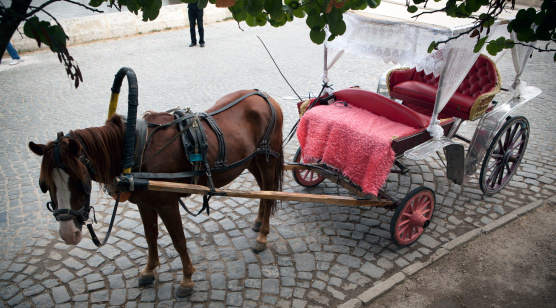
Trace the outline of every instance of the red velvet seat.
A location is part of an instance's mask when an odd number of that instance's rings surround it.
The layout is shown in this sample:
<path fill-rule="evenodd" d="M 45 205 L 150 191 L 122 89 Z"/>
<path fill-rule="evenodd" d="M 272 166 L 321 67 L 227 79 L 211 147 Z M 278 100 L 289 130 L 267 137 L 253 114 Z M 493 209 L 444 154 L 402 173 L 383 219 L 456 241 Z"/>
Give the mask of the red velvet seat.
<path fill-rule="evenodd" d="M 493 98 L 500 90 L 501 79 L 498 71 L 494 63 L 486 56 L 480 55 L 442 112 L 444 116 L 455 117 L 467 120 L 473 120 L 482 116 L 486 111 Z M 414 109 L 432 111 L 434 106 L 439 78 L 431 74 L 425 74 L 424 71 L 418 71 L 414 68 L 409 68 L 392 70 L 388 74 L 387 81 L 390 97 L 402 100 L 404 104 Z"/>

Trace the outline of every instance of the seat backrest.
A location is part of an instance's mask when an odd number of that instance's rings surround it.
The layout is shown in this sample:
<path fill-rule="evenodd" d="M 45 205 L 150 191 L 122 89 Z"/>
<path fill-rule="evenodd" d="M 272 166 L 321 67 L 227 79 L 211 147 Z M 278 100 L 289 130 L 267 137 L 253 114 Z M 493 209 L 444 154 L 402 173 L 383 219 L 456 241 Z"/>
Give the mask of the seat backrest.
<path fill-rule="evenodd" d="M 482 94 L 492 91 L 496 86 L 499 81 L 499 76 L 497 70 L 493 61 L 486 56 L 480 55 L 458 88 L 456 92 L 475 98 L 479 97 Z"/>
<path fill-rule="evenodd" d="M 475 98 L 479 97 L 482 94 L 492 91 L 498 82 L 499 77 L 495 65 L 490 58 L 484 55 L 480 55 L 456 91 L 458 93 Z M 423 71 L 417 71 L 413 76 L 412 80 L 429 84 L 438 87 L 439 77 L 434 77 L 433 73 L 427 74 Z"/>
<path fill-rule="evenodd" d="M 361 89 L 350 88 L 336 91 L 333 93 L 337 101 L 344 101 L 356 107 L 367 110 L 376 115 L 382 116 L 392 121 L 404 124 L 418 129 L 427 127 L 430 121 L 429 117 L 414 111 L 405 106 L 394 101 L 377 93 Z"/>

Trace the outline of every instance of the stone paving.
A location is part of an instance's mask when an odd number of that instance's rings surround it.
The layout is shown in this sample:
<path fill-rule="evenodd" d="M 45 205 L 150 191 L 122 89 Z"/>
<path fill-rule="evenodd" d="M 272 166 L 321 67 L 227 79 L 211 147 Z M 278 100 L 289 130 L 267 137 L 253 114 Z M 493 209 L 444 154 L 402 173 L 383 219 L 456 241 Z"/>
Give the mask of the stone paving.
<path fill-rule="evenodd" d="M 478 185 L 478 174 L 464 187 L 448 182 L 442 162 L 436 156 L 423 161 L 404 161 L 410 168 L 409 175 L 390 174 L 385 190 L 399 200 L 417 186 L 428 186 L 436 192 L 437 207 L 431 225 L 419 241 L 410 247 L 400 248 L 391 242 L 389 230 L 393 211 L 313 203 L 284 202 L 272 219 L 268 250 L 255 255 L 250 245 L 257 234 L 249 228 L 258 210 L 258 201 L 238 198 L 213 197 L 211 215 L 194 217 L 181 213 L 190 253 L 196 269 L 194 294 L 184 299 L 174 299 L 173 290 L 181 278 L 181 262 L 162 223 L 159 241 L 161 265 L 154 285 L 138 288 L 138 272 L 146 261 L 146 243 L 137 207 L 126 202 L 119 208 L 114 229 L 108 244 L 98 249 L 91 242 L 88 233 L 77 247 L 65 245 L 57 234 L 58 224 L 44 206 L 49 197 L 37 187 L 40 159 L 28 150 L 28 141 L 45 142 L 55 138 L 57 131 L 102 125 L 106 115 L 113 76 L 123 66 L 132 67 L 138 76 L 140 112 L 190 106 L 194 110 L 204 110 L 220 97 L 235 90 L 257 88 L 267 92 L 281 103 L 286 118 L 284 128 L 287 133 L 297 119 L 294 95 L 277 71 L 256 35 L 263 40 L 293 87 L 303 96 L 318 94 L 322 64 L 322 46 L 311 45 L 304 21 L 298 21 L 284 28 L 250 28 L 230 21 L 206 26 L 206 48 L 188 48 L 189 29 L 180 29 L 71 47 L 70 51 L 82 69 L 85 82 L 75 91 L 54 54 L 44 51 L 22 55 L 25 61 L 16 67 L 0 66 L 0 190 L 0 307 L 108 307 L 332 307 L 344 302 L 418 261 L 425 261 L 443 244 L 473 229 L 481 227 L 528 203 L 554 196 L 556 189 L 556 125 L 554 121 L 556 89 L 553 83 L 556 77 L 551 54 L 535 54 L 522 80 L 542 88 L 544 93 L 518 111 L 529 119 L 532 130 L 526 157 L 507 188 L 493 197 L 484 197 Z M 329 77 L 336 89 L 355 85 L 375 90 L 379 76 L 392 65 L 344 56 L 331 71 Z M 113 204 L 97 186 L 92 200 L 99 223 L 94 226 L 102 239 L 107 229 Z M 301 188 L 287 173 L 284 191 L 348 195 L 347 191 L 327 181 L 312 189 Z M 252 176 L 246 173 L 227 187 L 233 189 L 258 190 Z M 499 68 L 506 84 L 512 80 L 513 69 L 507 54 Z M 298 146 L 295 139 L 285 147 L 286 159 L 290 162 Z M 119 112 L 125 112 L 127 93 L 125 89 L 120 96 Z M 471 137 L 476 123 L 469 123 L 462 130 L 463 135 Z M 186 199 L 192 208 L 200 208 L 200 197 Z"/>

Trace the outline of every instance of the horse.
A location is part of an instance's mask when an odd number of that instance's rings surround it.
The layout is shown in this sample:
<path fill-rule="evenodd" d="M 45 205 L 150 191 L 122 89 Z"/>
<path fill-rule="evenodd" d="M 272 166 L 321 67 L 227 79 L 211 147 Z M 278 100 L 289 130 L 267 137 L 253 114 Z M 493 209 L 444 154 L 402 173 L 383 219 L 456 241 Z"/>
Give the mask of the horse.
<path fill-rule="evenodd" d="M 82 239 L 81 229 L 87 219 L 91 187 L 91 181 L 98 182 L 114 194 L 120 189 L 113 184 L 114 178 L 122 173 L 122 163 L 125 129 L 124 119 L 116 113 L 103 126 L 74 130 L 68 135 L 44 144 L 29 143 L 29 150 L 42 157 L 39 182 L 42 192 L 49 192 L 52 200 L 47 207 L 53 210 L 59 223 L 59 234 L 66 244 L 77 245 Z M 277 157 L 259 152 L 244 163 L 229 170 L 212 174 L 213 185 L 218 188 L 230 183 L 246 169 L 253 175 L 260 189 L 278 191 L 282 189 L 283 166 L 282 132 L 283 114 L 279 104 L 268 95 L 251 95 L 229 108 L 229 102 L 236 101 L 253 90 L 243 90 L 228 94 L 219 99 L 206 113 L 228 108 L 212 116 L 224 136 L 228 163 L 238 162 L 256 152 L 269 129 L 268 145 Z M 148 244 L 147 261 L 139 276 L 139 286 L 146 286 L 155 280 L 156 267 L 160 266 L 157 244 L 159 216 L 166 227 L 183 266 L 183 277 L 175 292 L 176 297 L 185 297 L 192 293 L 194 283 L 191 278 L 195 270 L 187 251 L 185 236 L 178 204 L 181 198 L 189 195 L 182 193 L 134 190 L 128 198 L 131 203 L 137 204 L 143 224 L 145 237 Z M 143 150 L 144 159 L 140 171 L 156 173 L 174 173 L 190 171 L 192 167 L 186 158 L 184 147 L 176 136 L 180 132 L 177 124 L 153 132 L 154 128 L 148 127 L 149 140 Z M 269 230 L 269 220 L 276 207 L 276 200 L 261 200 L 258 214 L 252 226 L 253 231 L 260 232 L 253 246 L 256 253 L 266 249 Z M 209 146 L 207 156 L 209 165 L 213 167 L 218 153 L 217 136 L 204 119 L 202 123 Z M 176 119 L 169 112 L 148 112 L 142 117 L 147 123 L 164 124 Z M 198 185 L 207 185 L 207 175 L 198 177 Z M 268 128 L 272 120 L 271 104 L 275 111 L 275 123 Z M 191 179 L 168 179 L 168 181 L 185 183 Z"/>

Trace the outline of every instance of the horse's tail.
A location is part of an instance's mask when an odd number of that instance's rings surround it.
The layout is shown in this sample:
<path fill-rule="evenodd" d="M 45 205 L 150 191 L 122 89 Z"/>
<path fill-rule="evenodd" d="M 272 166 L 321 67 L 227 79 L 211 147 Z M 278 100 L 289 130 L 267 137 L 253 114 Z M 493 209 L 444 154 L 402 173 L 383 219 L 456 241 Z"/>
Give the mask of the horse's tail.
<path fill-rule="evenodd" d="M 274 133 L 279 135 L 277 139 L 279 140 L 277 148 L 275 149 L 279 156 L 277 159 L 278 161 L 275 167 L 274 186 L 277 191 L 283 191 L 283 182 L 284 164 L 285 158 L 284 160 L 283 141 L 283 132 L 282 134 L 283 126 L 283 114 L 281 110 L 280 106 L 276 101 L 275 106 L 277 109 L 277 119 L 276 124 L 274 128 Z M 271 213 L 274 213 L 277 203 L 277 201 L 273 202 Z"/>

